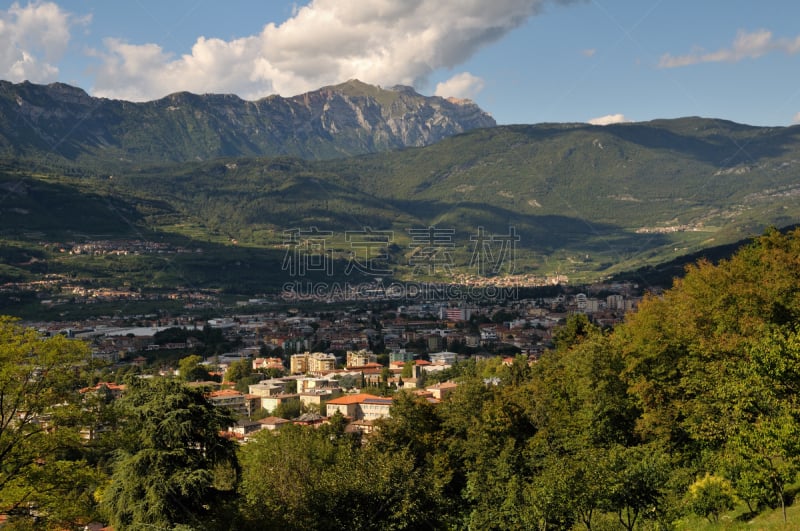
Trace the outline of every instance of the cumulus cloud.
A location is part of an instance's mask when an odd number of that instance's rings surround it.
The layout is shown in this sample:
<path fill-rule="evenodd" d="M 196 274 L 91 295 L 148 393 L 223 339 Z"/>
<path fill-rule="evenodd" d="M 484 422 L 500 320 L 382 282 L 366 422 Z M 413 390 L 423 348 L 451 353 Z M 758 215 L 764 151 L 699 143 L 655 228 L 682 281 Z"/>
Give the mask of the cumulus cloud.
<path fill-rule="evenodd" d="M 437 84 L 434 95 L 444 97 L 452 97 L 466 99 L 474 99 L 481 92 L 484 87 L 484 81 L 482 78 L 475 76 L 468 72 L 462 72 L 443 82 Z"/>
<path fill-rule="evenodd" d="M 190 52 L 179 56 L 171 55 L 155 44 L 132 44 L 110 39 L 105 42 L 105 49 L 95 52 L 100 61 L 95 72 L 94 95 L 135 100 L 159 98 L 173 91 L 211 92 L 232 92 L 251 99 L 273 94 L 291 95 L 354 78 L 370 83 L 384 85 L 402 84 L 423 87 L 431 73 L 439 68 L 451 68 L 463 62 L 486 44 L 493 42 L 519 26 L 549 3 L 566 3 L 579 0 L 496 0 L 492 2 L 453 0 L 426 1 L 422 0 L 314 0 L 295 11 L 290 19 L 279 25 L 267 24 L 259 34 L 232 40 L 198 38 Z M 474 91 L 478 85 L 451 80 L 446 86 Z"/>
<path fill-rule="evenodd" d="M 59 71 L 56 65 L 66 49 L 70 39 L 70 27 L 74 24 L 88 24 L 89 18 L 77 19 L 52 2 L 39 2 L 29 3 L 23 7 L 15 1 L 6 11 L 0 10 L 0 77 L 15 82 L 27 80 L 34 82 L 46 82 L 56 80 Z"/>
<path fill-rule="evenodd" d="M 692 65 L 700 63 L 717 62 L 736 62 L 746 59 L 754 59 L 775 51 L 780 51 L 793 55 L 800 51 L 800 36 L 793 39 L 779 38 L 774 38 L 772 32 L 764 29 L 749 33 L 740 29 L 731 47 L 723 48 L 713 52 L 707 52 L 701 49 L 696 49 L 687 55 L 675 56 L 666 53 L 660 58 L 659 67 L 664 68 L 672 68 Z"/>
<path fill-rule="evenodd" d="M 795 124 L 800 124 L 800 111 L 793 116 L 793 120 L 792 123 Z"/>
<path fill-rule="evenodd" d="M 587 124 L 588 123 L 592 125 L 600 125 L 600 126 L 613 124 L 631 122 L 622 114 L 610 114 L 603 116 L 599 117 L 588 120 Z"/>

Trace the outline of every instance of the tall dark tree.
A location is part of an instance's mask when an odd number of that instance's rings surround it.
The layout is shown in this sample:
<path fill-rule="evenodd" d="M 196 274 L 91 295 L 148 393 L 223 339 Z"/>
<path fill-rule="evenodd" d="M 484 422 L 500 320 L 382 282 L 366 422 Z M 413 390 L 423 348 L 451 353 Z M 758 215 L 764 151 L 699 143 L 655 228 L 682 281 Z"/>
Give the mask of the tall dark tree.
<path fill-rule="evenodd" d="M 101 494 L 102 506 L 115 529 L 127 529 L 152 526 L 171 529 L 179 525 L 195 529 L 216 529 L 220 524 L 217 519 L 225 514 L 222 509 L 235 493 L 238 469 L 234 443 L 220 436 L 220 431 L 234 422 L 229 414 L 211 405 L 199 391 L 185 387 L 180 381 L 162 379 L 156 380 L 132 379 L 125 396 L 119 401 L 120 414 L 125 417 L 125 435 L 115 460 L 111 481 Z"/>

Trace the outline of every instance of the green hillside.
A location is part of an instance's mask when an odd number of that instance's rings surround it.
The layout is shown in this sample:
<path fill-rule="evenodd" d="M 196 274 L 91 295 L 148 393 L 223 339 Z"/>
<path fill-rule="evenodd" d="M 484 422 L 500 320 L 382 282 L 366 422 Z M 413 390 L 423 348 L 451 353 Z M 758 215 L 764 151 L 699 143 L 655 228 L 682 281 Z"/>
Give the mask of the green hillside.
<path fill-rule="evenodd" d="M 291 232 L 323 231 L 324 248 L 336 265 L 334 275 L 341 278 L 356 253 L 381 261 L 381 269 L 400 279 L 453 281 L 460 274 L 566 274 L 571 282 L 589 281 L 642 267 L 652 267 L 707 248 L 732 243 L 762 233 L 767 226 L 787 226 L 800 221 L 800 167 L 795 155 L 800 149 L 800 128 L 759 128 L 710 119 L 688 118 L 600 127 L 583 124 L 547 124 L 480 129 L 451 137 L 431 146 L 325 161 L 286 157 L 217 159 L 212 161 L 131 166 L 127 162 L 107 172 L 89 166 L 77 173 L 61 163 L 40 159 L 31 163 L 6 158 L 0 185 L 6 196 L 0 206 L 5 255 L 26 247 L 28 255 L 49 252 L 45 243 L 131 238 L 160 241 L 182 248 L 203 249 L 206 254 L 170 257 L 172 270 L 178 266 L 180 274 L 163 277 L 164 285 L 191 278 L 195 286 L 273 289 L 288 278 L 281 266 Z M 253 270 L 261 270 L 263 259 L 271 272 L 244 283 L 222 281 L 215 269 L 218 256 L 244 258 Z M 55 256 L 40 260 L 59 271 L 75 269 L 77 275 L 95 275 L 104 265 L 88 266 L 84 257 Z M 498 270 L 476 266 L 479 241 L 485 241 L 492 259 L 500 258 L 502 237 L 517 239 Z M 41 261 L 5 260 L 2 273 L 7 280 L 42 274 Z M 141 272 L 151 283 L 162 285 L 149 270 L 160 265 L 163 256 L 135 257 L 136 265 L 118 267 Z M 382 244 L 366 248 L 353 242 L 369 230 L 380 232 Z"/>

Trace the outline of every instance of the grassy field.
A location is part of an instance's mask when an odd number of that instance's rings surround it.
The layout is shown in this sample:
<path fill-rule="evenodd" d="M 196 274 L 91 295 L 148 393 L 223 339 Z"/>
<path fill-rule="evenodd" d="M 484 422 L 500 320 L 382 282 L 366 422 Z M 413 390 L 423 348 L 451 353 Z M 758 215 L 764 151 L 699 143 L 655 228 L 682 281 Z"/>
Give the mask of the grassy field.
<path fill-rule="evenodd" d="M 695 516 L 687 517 L 678 521 L 675 526 L 677 531 L 715 531 L 719 530 L 744 531 L 796 531 L 800 529 L 800 503 L 787 507 L 787 521 L 784 522 L 781 509 L 770 510 L 747 519 L 747 507 L 743 504 L 735 510 L 722 515 L 717 523 L 711 523 L 706 519 Z"/>

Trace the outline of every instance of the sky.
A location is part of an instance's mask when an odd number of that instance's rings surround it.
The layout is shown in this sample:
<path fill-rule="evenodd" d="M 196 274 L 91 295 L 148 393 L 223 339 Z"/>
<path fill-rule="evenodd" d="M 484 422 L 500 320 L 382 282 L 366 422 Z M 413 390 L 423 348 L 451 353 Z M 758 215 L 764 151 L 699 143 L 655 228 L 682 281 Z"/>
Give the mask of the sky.
<path fill-rule="evenodd" d="M 800 4 L 791 0 L 341 0 L 284 1 L 132 0 L 125 2 L 74 0 L 0 2 L 0 79 L 38 83 L 62 82 L 81 87 L 94 96 L 137 101 L 155 100 L 174 92 L 233 93 L 249 101 L 274 94 L 291 96 L 353 79 L 381 86 L 412 85 L 420 94 L 471 98 L 500 123 L 587 122 L 599 124 L 692 116 L 721 118 L 754 125 L 783 126 L 800 123 Z"/>

